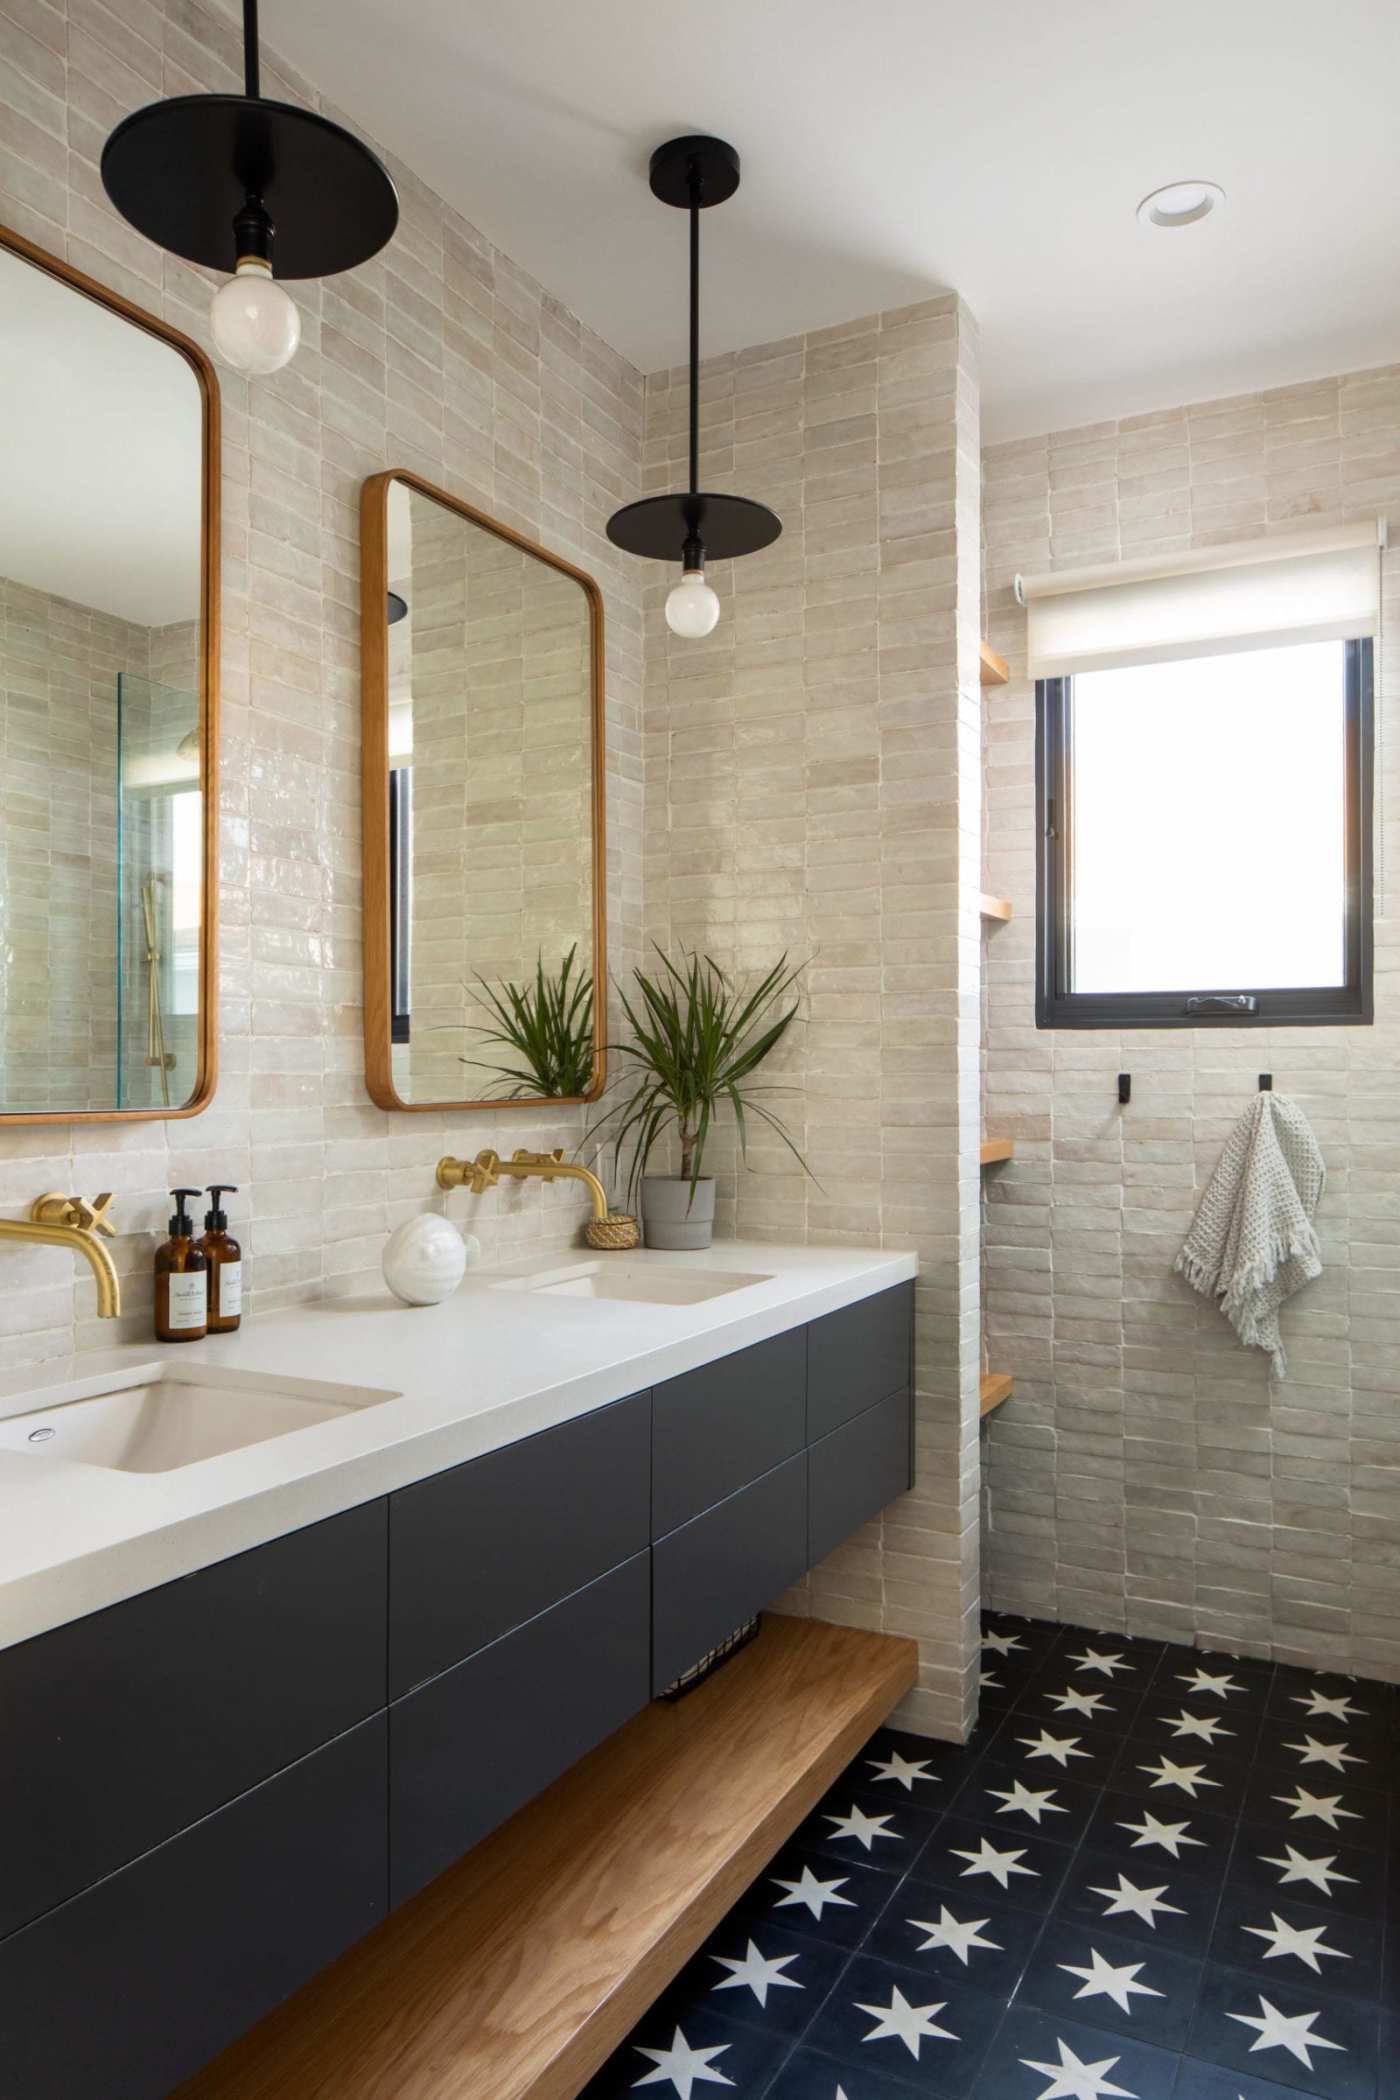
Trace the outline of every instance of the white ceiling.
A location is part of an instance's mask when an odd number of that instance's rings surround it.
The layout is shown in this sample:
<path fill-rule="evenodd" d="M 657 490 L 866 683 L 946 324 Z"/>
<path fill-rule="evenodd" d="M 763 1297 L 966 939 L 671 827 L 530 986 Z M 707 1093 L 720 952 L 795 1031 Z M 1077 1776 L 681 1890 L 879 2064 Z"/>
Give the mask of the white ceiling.
<path fill-rule="evenodd" d="M 986 435 L 1009 436 L 1400 358 L 1400 184 L 1396 180 L 1400 7 L 1388 0 L 878 0 L 477 0 L 281 0 L 264 18 L 269 41 L 613 345 L 647 371 L 684 358 L 684 220 L 652 201 L 644 177 L 650 147 L 677 132 L 710 129 L 733 139 L 745 159 L 740 196 L 705 222 L 704 347 L 755 345 L 956 287 L 982 323 Z M 1140 228 L 1134 206 L 1153 187 L 1196 175 L 1223 183 L 1229 202 L 1215 219 L 1183 231 Z"/>
<path fill-rule="evenodd" d="M 194 374 L 173 349 L 20 258 L 0 250 L 0 575 L 146 627 L 193 619 L 199 611 L 202 456 L 201 402 Z"/>

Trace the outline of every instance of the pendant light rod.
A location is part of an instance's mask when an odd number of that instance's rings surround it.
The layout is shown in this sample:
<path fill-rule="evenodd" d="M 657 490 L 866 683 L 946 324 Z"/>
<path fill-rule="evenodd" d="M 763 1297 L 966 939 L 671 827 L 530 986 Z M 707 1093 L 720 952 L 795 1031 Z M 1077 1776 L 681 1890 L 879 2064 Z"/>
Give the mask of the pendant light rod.
<path fill-rule="evenodd" d="M 243 0 L 243 27 L 245 94 L 250 99 L 260 99 L 260 66 L 259 33 L 257 0 Z"/>
<path fill-rule="evenodd" d="M 698 494 L 699 418 L 699 283 L 701 171 L 698 161 L 692 160 L 689 172 L 689 296 L 690 306 L 689 329 L 690 389 L 689 418 L 689 490 L 692 495 Z"/>

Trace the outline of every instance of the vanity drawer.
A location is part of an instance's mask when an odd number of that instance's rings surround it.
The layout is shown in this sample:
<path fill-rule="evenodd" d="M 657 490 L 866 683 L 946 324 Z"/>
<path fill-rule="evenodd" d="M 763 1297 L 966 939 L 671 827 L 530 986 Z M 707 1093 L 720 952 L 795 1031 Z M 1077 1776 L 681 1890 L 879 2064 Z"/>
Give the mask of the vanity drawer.
<path fill-rule="evenodd" d="M 0 1854 L 0 1934 L 13 1930 L 151 1849 L 385 1705 L 387 1510 L 382 1498 L 0 1652 L 0 1802 L 4 1803 L 5 1835 Z"/>
<path fill-rule="evenodd" d="M 913 1285 L 908 1282 L 876 1294 L 811 1323 L 808 1329 L 808 1406 L 806 1432 L 810 1444 L 881 1399 L 912 1384 Z"/>
<path fill-rule="evenodd" d="M 813 1566 L 912 1485 L 911 1426 L 911 1396 L 908 1390 L 887 1397 L 810 1447 L 808 1562 Z"/>
<path fill-rule="evenodd" d="M 0 1944 L 0 2089 L 22 2100 L 159 2100 L 381 1920 L 386 1910 L 386 1718 L 381 1713 Z M 172 1773 L 177 1761 L 153 1729 L 149 1753 L 157 1770 Z"/>
<path fill-rule="evenodd" d="M 663 1539 L 653 1549 L 653 1623 L 652 1690 L 658 1694 L 751 1615 L 767 1605 L 807 1570 L 807 1455 L 804 1451 Z"/>
<path fill-rule="evenodd" d="M 389 1696 L 400 1697 L 517 1627 L 648 1545 L 650 1537 L 650 1393 L 642 1393 L 411 1486 L 390 1497 Z"/>
<path fill-rule="evenodd" d="M 390 1710 L 390 1899 L 401 1904 L 648 1703 L 650 1554 L 645 1551 L 392 1706 Z"/>
<path fill-rule="evenodd" d="M 805 1439 L 806 1340 L 804 1330 L 798 1328 L 658 1385 L 653 1391 L 653 1535 L 664 1536 L 801 1450 Z"/>

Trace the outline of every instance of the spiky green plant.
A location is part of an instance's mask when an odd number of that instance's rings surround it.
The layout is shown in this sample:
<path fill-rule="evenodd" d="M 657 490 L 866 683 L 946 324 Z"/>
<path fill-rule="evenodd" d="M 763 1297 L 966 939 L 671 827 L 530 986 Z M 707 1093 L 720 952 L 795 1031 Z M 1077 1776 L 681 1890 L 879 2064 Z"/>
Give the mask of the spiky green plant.
<path fill-rule="evenodd" d="M 615 1047 L 630 1066 L 617 1082 L 621 1096 L 595 1124 L 589 1136 L 609 1126 L 616 1160 L 631 1142 L 632 1156 L 626 1183 L 629 1201 L 633 1202 L 652 1153 L 665 1134 L 674 1128 L 680 1144 L 682 1177 L 690 1182 L 692 1203 L 715 1114 L 725 1102 L 733 1111 L 742 1155 L 747 1156 L 748 1116 L 756 1116 L 779 1136 L 806 1172 L 811 1171 L 779 1118 L 759 1098 L 753 1076 L 786 1034 L 799 1009 L 793 994 L 805 965 L 789 966 L 786 953 L 749 988 L 736 987 L 712 958 L 690 953 L 679 968 L 658 946 L 659 971 L 634 970 L 635 995 L 618 986 L 619 997 L 633 1040 Z"/>
<path fill-rule="evenodd" d="M 573 945 L 553 975 L 546 972 L 540 956 L 534 982 L 520 985 L 507 981 L 495 987 L 478 975 L 472 995 L 491 1016 L 491 1025 L 473 1024 L 475 1032 L 506 1055 L 461 1060 L 494 1072 L 503 1085 L 502 1099 L 579 1097 L 587 1093 L 593 1080 L 595 1064 L 592 975 L 573 976 L 578 944 Z"/>

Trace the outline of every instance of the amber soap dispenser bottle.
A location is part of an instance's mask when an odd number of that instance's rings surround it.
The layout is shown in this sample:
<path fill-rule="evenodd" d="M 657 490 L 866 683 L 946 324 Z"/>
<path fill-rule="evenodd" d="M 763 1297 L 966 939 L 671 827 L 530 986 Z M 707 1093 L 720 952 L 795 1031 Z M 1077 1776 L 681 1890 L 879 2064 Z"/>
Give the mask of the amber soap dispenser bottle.
<path fill-rule="evenodd" d="M 177 1209 L 169 1222 L 169 1238 L 156 1250 L 154 1311 L 156 1339 L 167 1342 L 185 1342 L 205 1338 L 208 1326 L 208 1264 L 206 1255 L 193 1237 L 194 1228 L 186 1207 L 188 1200 L 201 1196 L 201 1189 L 173 1189 Z"/>
<path fill-rule="evenodd" d="M 236 1331 L 241 1323 L 242 1299 L 241 1244 L 228 1233 L 228 1215 L 220 1200 L 225 1195 L 238 1193 L 236 1184 L 211 1184 L 208 1189 L 211 1205 L 204 1218 L 206 1230 L 198 1245 L 207 1259 L 208 1331 L 211 1335 Z"/>

